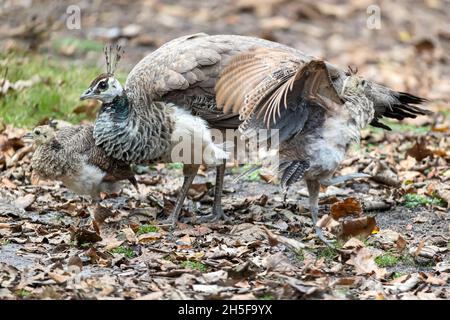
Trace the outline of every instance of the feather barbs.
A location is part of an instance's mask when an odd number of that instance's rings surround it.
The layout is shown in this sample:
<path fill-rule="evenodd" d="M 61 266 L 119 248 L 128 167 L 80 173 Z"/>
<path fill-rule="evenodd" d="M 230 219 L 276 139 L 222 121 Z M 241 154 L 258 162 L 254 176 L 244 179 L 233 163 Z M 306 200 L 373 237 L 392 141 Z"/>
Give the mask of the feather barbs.
<path fill-rule="evenodd" d="M 328 110 L 333 110 L 343 103 L 334 88 L 324 61 L 320 60 L 303 61 L 292 53 L 276 49 L 255 48 L 250 51 L 234 57 L 227 67 L 225 67 L 216 85 L 216 100 L 219 108 L 222 108 L 224 113 L 239 113 L 240 120 L 244 121 L 243 126 L 249 123 L 249 119 L 255 116 L 263 120 L 268 129 L 277 122 L 281 115 L 282 108 L 288 108 L 292 102 L 298 101 L 299 97 L 315 102 Z"/>
<path fill-rule="evenodd" d="M 120 45 L 116 44 L 114 51 L 112 45 L 105 45 L 104 50 L 104 52 L 106 63 L 107 74 L 112 75 L 114 75 L 115 72 L 119 61 L 124 53 L 124 50 Z"/>

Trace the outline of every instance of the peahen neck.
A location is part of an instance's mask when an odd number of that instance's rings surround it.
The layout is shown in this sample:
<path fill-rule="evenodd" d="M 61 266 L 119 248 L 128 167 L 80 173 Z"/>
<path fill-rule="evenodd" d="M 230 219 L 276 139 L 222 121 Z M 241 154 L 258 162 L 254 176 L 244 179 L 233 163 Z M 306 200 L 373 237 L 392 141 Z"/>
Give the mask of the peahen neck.
<path fill-rule="evenodd" d="M 124 91 L 124 94 L 115 98 L 111 103 L 103 104 L 95 122 L 94 131 L 94 137 L 97 145 L 103 148 L 108 155 L 114 158 L 130 163 L 147 163 L 160 157 L 167 152 L 170 146 L 170 140 L 172 127 L 167 107 L 164 103 L 150 101 L 144 97 L 135 101 L 129 98 Z"/>

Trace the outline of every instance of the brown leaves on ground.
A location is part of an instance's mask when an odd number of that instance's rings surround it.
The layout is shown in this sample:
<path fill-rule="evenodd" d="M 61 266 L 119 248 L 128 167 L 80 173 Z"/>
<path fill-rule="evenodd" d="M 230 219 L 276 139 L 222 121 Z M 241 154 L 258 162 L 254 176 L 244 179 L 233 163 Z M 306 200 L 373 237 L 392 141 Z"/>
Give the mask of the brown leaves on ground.
<path fill-rule="evenodd" d="M 199 1 L 172 3 L 139 0 L 127 5 L 130 15 L 123 15 L 121 7 L 114 3 L 104 12 L 83 8 L 84 29 L 91 39 L 127 41 L 127 52 L 123 60 L 123 70 L 130 70 L 145 53 L 178 36 L 203 30 L 208 33 L 239 34 L 246 33 L 287 44 L 313 55 L 326 57 L 339 66 L 358 65 L 361 74 L 379 83 L 431 99 L 428 107 L 437 113 L 432 117 L 419 117 L 399 123 L 392 121 L 393 131 L 363 130 L 361 147 L 350 150 L 336 175 L 362 172 L 370 174 L 370 180 L 350 181 L 344 185 L 329 187 L 321 194 L 320 213 L 331 213 L 320 220 L 324 228 L 347 240 L 339 249 L 326 248 L 316 239 L 308 209 L 306 194 L 294 186 L 284 202 L 276 185 L 265 183 L 277 179 L 270 173 L 259 174 L 264 182 L 234 182 L 228 174 L 225 182 L 224 211 L 233 218 L 230 224 L 217 223 L 197 226 L 182 223 L 173 234 L 157 226 L 159 217 L 171 212 L 181 176 L 163 164 L 158 164 L 155 171 L 139 177 L 143 198 L 132 196 L 134 191 L 125 184 L 124 191 L 115 197 L 105 197 L 98 212 L 58 183 L 50 181 L 40 181 L 31 175 L 30 158 L 32 148 L 20 139 L 26 130 L 0 124 L 0 299 L 46 298 L 59 299 L 213 299 L 448 299 L 450 271 L 448 241 L 448 210 L 435 202 L 414 208 L 403 207 L 405 194 L 414 194 L 449 201 L 450 162 L 449 145 L 448 60 L 444 57 L 450 36 L 440 27 L 447 18 L 449 9 L 440 1 L 406 3 L 384 1 L 380 4 L 383 14 L 383 28 L 362 33 L 353 32 L 366 17 L 366 1 L 305 3 L 291 0 L 250 0 L 222 2 L 211 0 L 212 10 Z M 55 41 L 74 36 L 65 28 L 46 28 L 45 18 L 39 17 L 32 23 L 20 24 L 31 8 L 23 3 L 24 8 L 15 14 L 5 14 L 5 26 L 0 32 L 9 37 L 4 47 L 9 51 L 21 41 L 47 46 L 54 58 L 76 56 L 87 63 L 98 60 L 97 54 L 84 54 L 72 42 L 54 50 L 47 41 L 50 31 Z M 184 216 L 210 213 L 214 177 L 203 167 L 183 209 Z M 5 72 L 0 71 L 0 99 L 12 90 L 28 90 L 38 78 L 12 82 L 2 81 Z M 90 118 L 95 114 L 96 105 L 82 104 L 74 111 Z M 100 29 L 99 21 L 118 21 L 120 25 Z M 42 12 L 55 6 L 54 1 L 40 1 Z M 398 260 L 388 260 L 391 254 Z M 382 267 L 380 261 L 391 266 Z"/>
<path fill-rule="evenodd" d="M 327 228 L 330 231 L 336 234 L 339 239 L 348 239 L 352 237 L 357 237 L 366 238 L 374 232 L 377 228 L 375 218 L 367 216 L 362 216 L 363 210 L 360 201 L 353 197 L 349 197 L 341 201 L 338 201 L 332 204 L 330 208 L 330 216 L 326 215 L 318 222 L 319 226 Z"/>
<path fill-rule="evenodd" d="M 366 238 L 374 232 L 377 228 L 375 218 L 373 217 L 363 217 L 355 219 L 347 220 L 342 222 L 342 230 L 340 234 L 339 233 L 339 238 L 344 239 L 351 237 L 359 236 L 363 238 Z"/>
<path fill-rule="evenodd" d="M 327 249 L 316 239 L 307 207 L 307 199 L 297 201 L 295 189 L 288 197 L 285 204 L 278 195 L 278 187 L 264 182 L 246 182 L 223 197 L 224 210 L 234 218 L 231 224 L 216 223 L 205 225 L 181 224 L 172 234 L 157 226 L 156 217 L 171 211 L 178 187 L 177 171 L 161 168 L 158 173 L 151 172 L 139 177 L 139 181 L 154 181 L 141 184 L 144 197 L 133 197 L 131 186 L 125 185 L 122 193 L 104 197 L 100 206 L 91 205 L 70 193 L 58 183 L 47 180 L 33 185 L 29 161 L 32 153 L 28 152 L 11 167 L 4 166 L 0 176 L 3 188 L 0 193 L 0 262 L 7 263 L 0 272 L 7 290 L 0 293 L 5 298 L 17 297 L 18 290 L 28 290 L 36 298 L 46 297 L 49 284 L 54 298 L 75 296 L 89 298 L 123 297 L 134 298 L 215 298 L 234 299 L 269 295 L 275 298 L 351 298 L 342 294 L 338 289 L 343 287 L 352 288 L 359 298 L 383 298 L 408 296 L 412 293 L 405 289 L 417 290 L 419 283 L 424 289 L 414 292 L 415 297 L 427 297 L 434 291 L 436 297 L 446 297 L 439 289 L 448 286 L 445 276 L 450 270 L 444 263 L 448 253 L 446 238 L 431 240 L 423 239 L 424 230 L 435 230 L 429 226 L 441 222 L 422 211 L 423 223 L 415 223 L 417 216 L 406 218 L 404 209 L 389 209 L 399 216 L 396 220 L 383 218 L 392 215 L 376 215 L 365 208 L 391 208 L 377 203 L 395 203 L 396 198 L 384 199 L 385 189 L 373 181 L 357 182 L 370 185 L 370 192 L 359 193 L 343 187 L 329 187 L 321 195 L 321 212 L 330 212 L 321 219 L 323 227 L 346 241 L 341 249 Z M 212 172 L 206 172 L 211 175 L 196 183 L 191 190 L 189 203 L 183 210 L 204 214 L 209 213 L 213 188 L 208 181 L 212 179 Z M 400 266 L 382 267 L 377 264 L 377 257 L 392 253 L 419 266 L 430 266 L 426 275 L 417 278 L 415 268 Z M 6 143 L 4 157 L 11 159 L 27 146 L 18 139 L 22 131 L 7 127 L 0 136 Z M 346 167 L 347 172 L 357 172 L 372 162 L 363 158 L 356 161 L 350 158 Z M 400 282 L 391 282 L 395 269 L 412 276 Z M 424 194 L 436 194 L 446 186 L 428 184 Z M 75 284 L 75 275 L 81 271 L 90 274 L 81 284 Z M 24 265 L 35 270 L 32 275 L 25 274 Z M 406 166 L 409 170 L 418 164 L 416 159 L 415 162 Z M 301 275 L 307 275 L 309 280 L 299 280 Z M 406 222 L 412 225 L 409 229 L 402 227 Z M 290 288 L 282 291 L 280 285 Z"/>
<path fill-rule="evenodd" d="M 407 151 L 406 155 L 414 158 L 418 161 L 420 161 L 426 158 L 426 157 L 433 156 L 433 152 L 427 148 L 427 143 L 425 137 L 418 137 L 416 143 L 412 148 Z"/>
<path fill-rule="evenodd" d="M 338 220 L 341 218 L 349 216 L 349 215 L 360 216 L 362 212 L 362 207 L 360 203 L 357 199 L 353 198 L 350 197 L 343 200 L 344 201 L 337 202 L 331 205 L 330 212 L 330 213 L 333 218 L 333 219 Z"/>
<path fill-rule="evenodd" d="M 381 279 L 385 277 L 386 273 L 386 270 L 382 268 L 379 268 L 375 262 L 376 257 L 382 254 L 382 251 L 378 249 L 370 247 L 363 247 L 358 250 L 356 254 L 351 257 L 347 264 L 354 266 L 357 275 L 369 275 L 374 274 L 377 279 Z"/>

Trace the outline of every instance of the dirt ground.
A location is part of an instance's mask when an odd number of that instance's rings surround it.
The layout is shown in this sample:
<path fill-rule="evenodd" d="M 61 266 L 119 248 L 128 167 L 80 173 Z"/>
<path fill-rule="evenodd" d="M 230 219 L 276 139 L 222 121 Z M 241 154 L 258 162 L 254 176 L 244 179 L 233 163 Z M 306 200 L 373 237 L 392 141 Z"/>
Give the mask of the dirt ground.
<path fill-rule="evenodd" d="M 314 299 L 448 299 L 450 295 L 450 155 L 449 52 L 450 46 L 449 3 L 445 1 L 378 1 L 382 19 L 380 29 L 366 28 L 367 10 L 372 1 L 325 2 L 315 3 L 285 0 L 175 1 L 147 0 L 143 1 L 113 1 L 81 2 L 81 30 L 70 30 L 65 27 L 67 5 L 57 1 L 40 1 L 30 7 L 19 6 L 16 1 L 0 9 L 3 31 L 23 26 L 23 21 L 51 21 L 52 31 L 37 43 L 39 54 L 48 54 L 57 59 L 104 64 L 99 52 L 78 53 L 69 47 L 54 49 L 49 43 L 53 39 L 69 37 L 99 42 L 117 41 L 125 45 L 126 53 L 120 67 L 125 73 L 146 54 L 172 38 L 197 32 L 253 35 L 287 44 L 342 66 L 356 65 L 362 75 L 401 91 L 406 91 L 431 99 L 427 107 L 436 113 L 430 117 L 422 117 L 393 125 L 393 132 L 369 129 L 363 131 L 361 145 L 352 148 L 337 175 L 363 171 L 373 177 L 322 189 L 320 204 L 321 224 L 329 238 L 334 240 L 335 248 L 328 248 L 315 238 L 304 184 L 298 183 L 285 196 L 274 182 L 268 182 L 273 174 L 264 170 L 235 182 L 235 178 L 244 169 L 228 164 L 223 202 L 225 211 L 232 219 L 230 223 L 196 224 L 194 216 L 210 213 L 215 170 L 203 170 L 197 178 L 184 207 L 183 218 L 192 218 L 194 223 L 180 223 L 173 235 L 158 223 L 171 212 L 182 178 L 180 166 L 158 164 L 138 177 L 140 193 L 125 184 L 121 193 L 105 196 L 99 208 L 69 191 L 59 183 L 39 180 L 32 175 L 30 164 L 32 149 L 20 138 L 27 130 L 4 124 L 0 125 L 0 299 Z M 1 40 L 5 47 L 29 45 L 30 40 L 20 36 Z"/>

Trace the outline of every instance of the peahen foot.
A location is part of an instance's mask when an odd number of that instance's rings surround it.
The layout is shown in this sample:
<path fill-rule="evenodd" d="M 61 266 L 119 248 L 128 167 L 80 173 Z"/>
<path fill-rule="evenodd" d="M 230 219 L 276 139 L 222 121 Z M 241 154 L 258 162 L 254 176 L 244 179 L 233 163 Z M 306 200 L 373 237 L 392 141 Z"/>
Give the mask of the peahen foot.
<path fill-rule="evenodd" d="M 316 226 L 314 228 L 317 236 L 323 243 L 329 247 L 333 247 L 332 242 L 333 241 L 328 240 L 323 233 L 322 229 Z"/>
<path fill-rule="evenodd" d="M 343 183 L 349 180 L 365 178 L 370 178 L 371 176 L 367 174 L 361 173 L 353 173 L 355 174 L 350 174 L 341 176 L 320 180 L 321 185 L 329 186 Z"/>
<path fill-rule="evenodd" d="M 226 215 L 221 207 L 217 208 L 213 208 L 213 210 L 210 214 L 203 216 L 197 218 L 196 220 L 200 223 L 210 223 L 222 221 L 227 222 L 231 221 L 231 218 L 227 215 Z"/>

